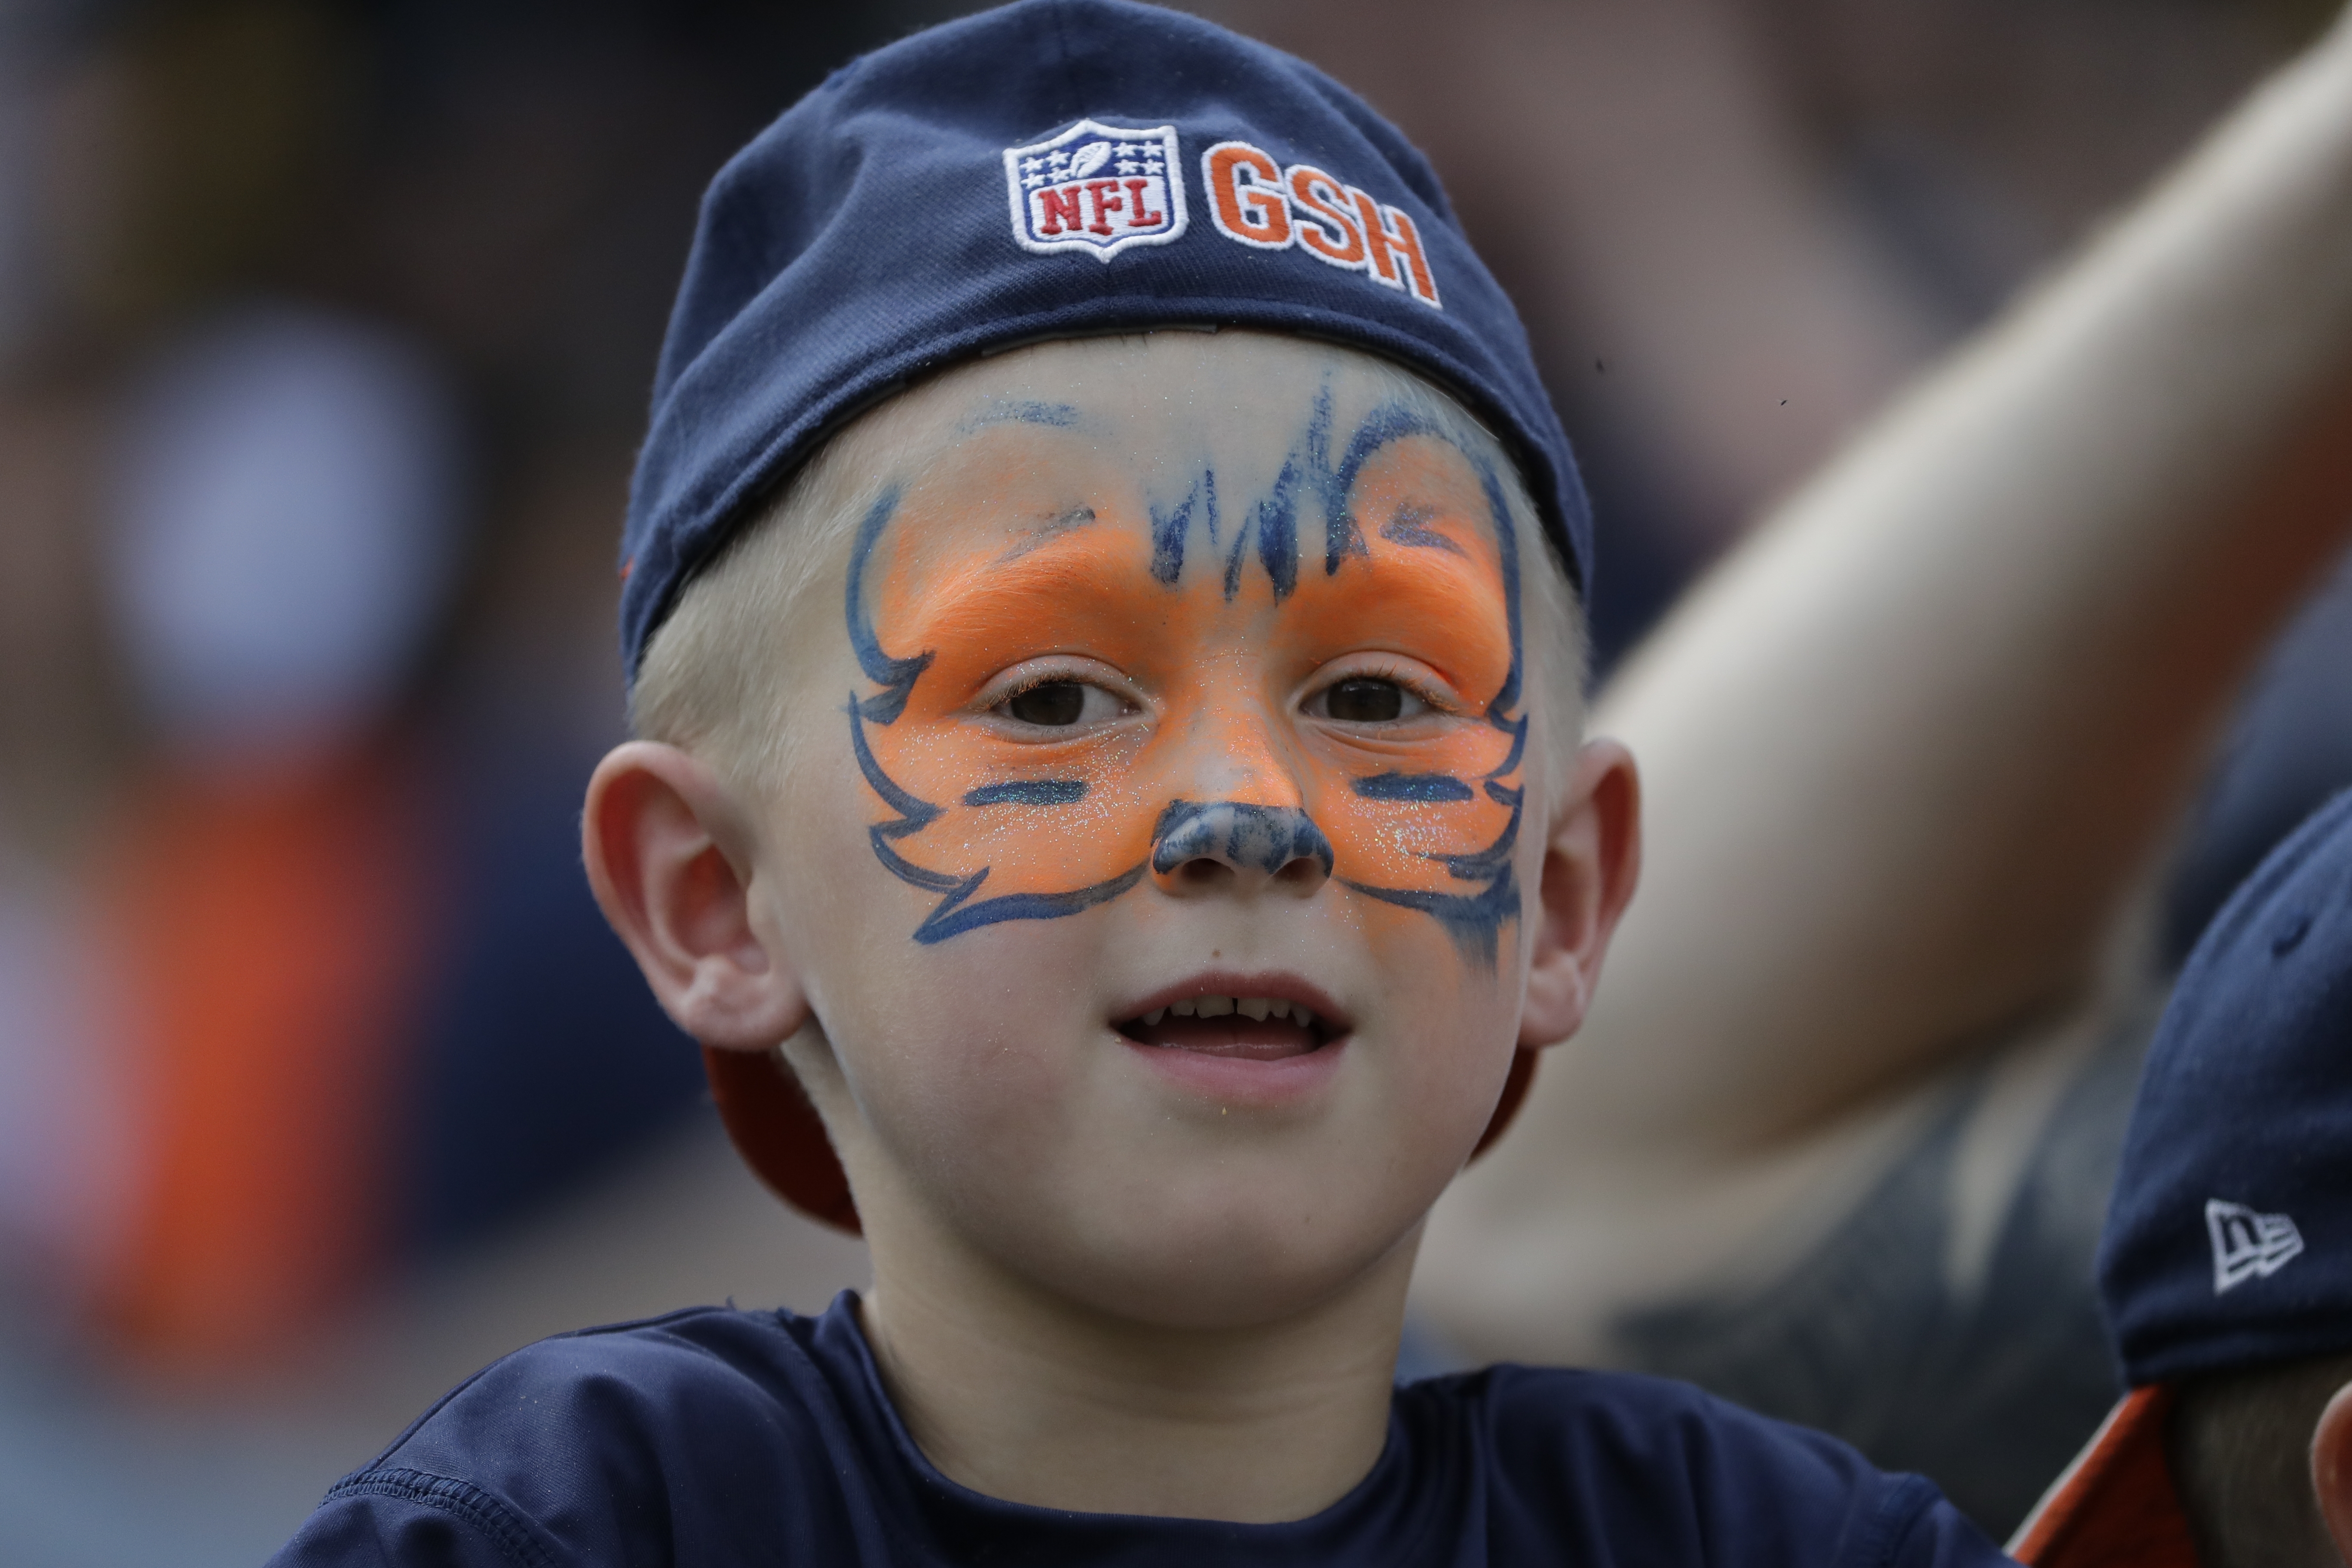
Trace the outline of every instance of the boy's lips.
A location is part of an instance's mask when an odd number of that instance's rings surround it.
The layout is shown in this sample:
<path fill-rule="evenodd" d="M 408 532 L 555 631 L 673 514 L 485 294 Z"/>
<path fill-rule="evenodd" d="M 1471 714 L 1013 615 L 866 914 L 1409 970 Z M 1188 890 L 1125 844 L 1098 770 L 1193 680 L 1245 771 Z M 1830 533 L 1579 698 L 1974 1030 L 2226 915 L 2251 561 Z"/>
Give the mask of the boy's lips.
<path fill-rule="evenodd" d="M 1351 1032 L 1351 1023 L 1327 994 L 1295 975 L 1222 973 L 1203 974 L 1160 989 L 1113 1023 L 1118 1033 L 1139 1044 L 1241 1062 L 1276 1062 L 1311 1054 Z"/>

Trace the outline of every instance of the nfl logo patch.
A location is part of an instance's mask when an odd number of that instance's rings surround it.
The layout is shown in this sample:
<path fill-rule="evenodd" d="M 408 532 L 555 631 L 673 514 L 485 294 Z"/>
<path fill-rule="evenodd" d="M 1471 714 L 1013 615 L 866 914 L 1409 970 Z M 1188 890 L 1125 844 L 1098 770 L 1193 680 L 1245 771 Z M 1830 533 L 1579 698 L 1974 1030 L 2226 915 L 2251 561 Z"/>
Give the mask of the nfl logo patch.
<path fill-rule="evenodd" d="M 1106 262 L 1126 247 L 1172 242 L 1183 234 L 1187 221 L 1184 189 L 1173 125 L 1140 130 L 1114 128 L 1085 119 L 1045 142 L 1003 152 L 1014 239 L 1030 252 L 1086 251 Z"/>

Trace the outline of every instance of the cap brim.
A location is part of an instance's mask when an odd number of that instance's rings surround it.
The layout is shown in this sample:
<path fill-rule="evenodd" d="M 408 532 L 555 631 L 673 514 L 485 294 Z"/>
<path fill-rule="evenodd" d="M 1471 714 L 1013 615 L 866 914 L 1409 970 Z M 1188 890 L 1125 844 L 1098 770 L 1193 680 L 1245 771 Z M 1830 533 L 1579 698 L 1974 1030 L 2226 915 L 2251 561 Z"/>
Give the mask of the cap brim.
<path fill-rule="evenodd" d="M 2193 1536 L 2172 1481 L 2164 1440 L 2173 1394 L 2169 1386 L 2159 1384 L 2131 1391 L 2112 1411 L 2084 1449 L 2052 1486 L 2008 1544 L 2009 1553 L 2034 1568 L 2200 1568 Z"/>

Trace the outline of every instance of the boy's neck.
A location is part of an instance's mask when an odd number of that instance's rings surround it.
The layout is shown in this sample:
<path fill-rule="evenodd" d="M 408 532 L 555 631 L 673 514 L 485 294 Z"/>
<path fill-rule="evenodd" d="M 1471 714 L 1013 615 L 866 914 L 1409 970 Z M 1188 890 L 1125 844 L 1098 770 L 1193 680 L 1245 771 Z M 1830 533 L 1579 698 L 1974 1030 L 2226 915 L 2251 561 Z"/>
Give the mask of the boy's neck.
<path fill-rule="evenodd" d="M 912 1270 L 889 1269 L 877 1247 L 876 1285 L 863 1302 L 862 1324 L 899 1415 L 924 1454 L 945 1475 L 971 1489 L 1008 1501 L 1075 1511 L 1273 1522 L 1306 1518 L 1336 1502 L 1369 1473 L 1384 1446 L 1405 1295 L 1419 1231 L 1335 1297 L 1275 1322 L 1239 1329 L 1171 1330 L 1103 1313 L 1053 1297 L 969 1258 L 927 1254 Z"/>

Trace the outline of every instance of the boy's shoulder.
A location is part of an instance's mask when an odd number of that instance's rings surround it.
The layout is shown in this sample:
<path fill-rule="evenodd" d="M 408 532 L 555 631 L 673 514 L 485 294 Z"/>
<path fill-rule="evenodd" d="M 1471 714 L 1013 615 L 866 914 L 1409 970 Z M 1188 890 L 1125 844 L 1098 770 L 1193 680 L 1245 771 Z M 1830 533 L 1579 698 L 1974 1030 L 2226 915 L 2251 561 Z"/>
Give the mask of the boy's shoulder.
<path fill-rule="evenodd" d="M 1076 1515 L 1002 1502 L 956 1486 L 924 1461 L 889 1407 L 846 1296 L 819 1317 L 709 1307 L 543 1341 L 499 1362 L 454 1390 L 371 1464 L 341 1482 L 277 1562 L 287 1564 L 439 1563 L 490 1568 L 613 1562 L 943 1565 L 981 1562 L 1192 1563 L 1204 1558 L 1266 1564 L 1657 1562 L 1733 1565 L 1969 1563 L 2003 1561 L 1924 1480 L 1880 1474 L 1837 1441 L 1748 1414 L 1684 1384 L 1643 1376 L 1505 1367 L 1419 1382 L 1399 1390 L 1387 1448 L 1371 1476 L 1321 1515 L 1281 1526 Z"/>
<path fill-rule="evenodd" d="M 369 1465 L 341 1480 L 276 1562 L 290 1563 L 424 1563 L 516 1568 L 593 1562 L 857 1561 L 835 1551 L 826 1504 L 839 1493 L 829 1458 L 855 1447 L 811 1341 L 837 1328 L 837 1309 L 819 1318 L 709 1306 L 551 1337 L 501 1358 L 449 1391 Z M 803 1531 L 773 1533 L 797 1518 Z"/>

